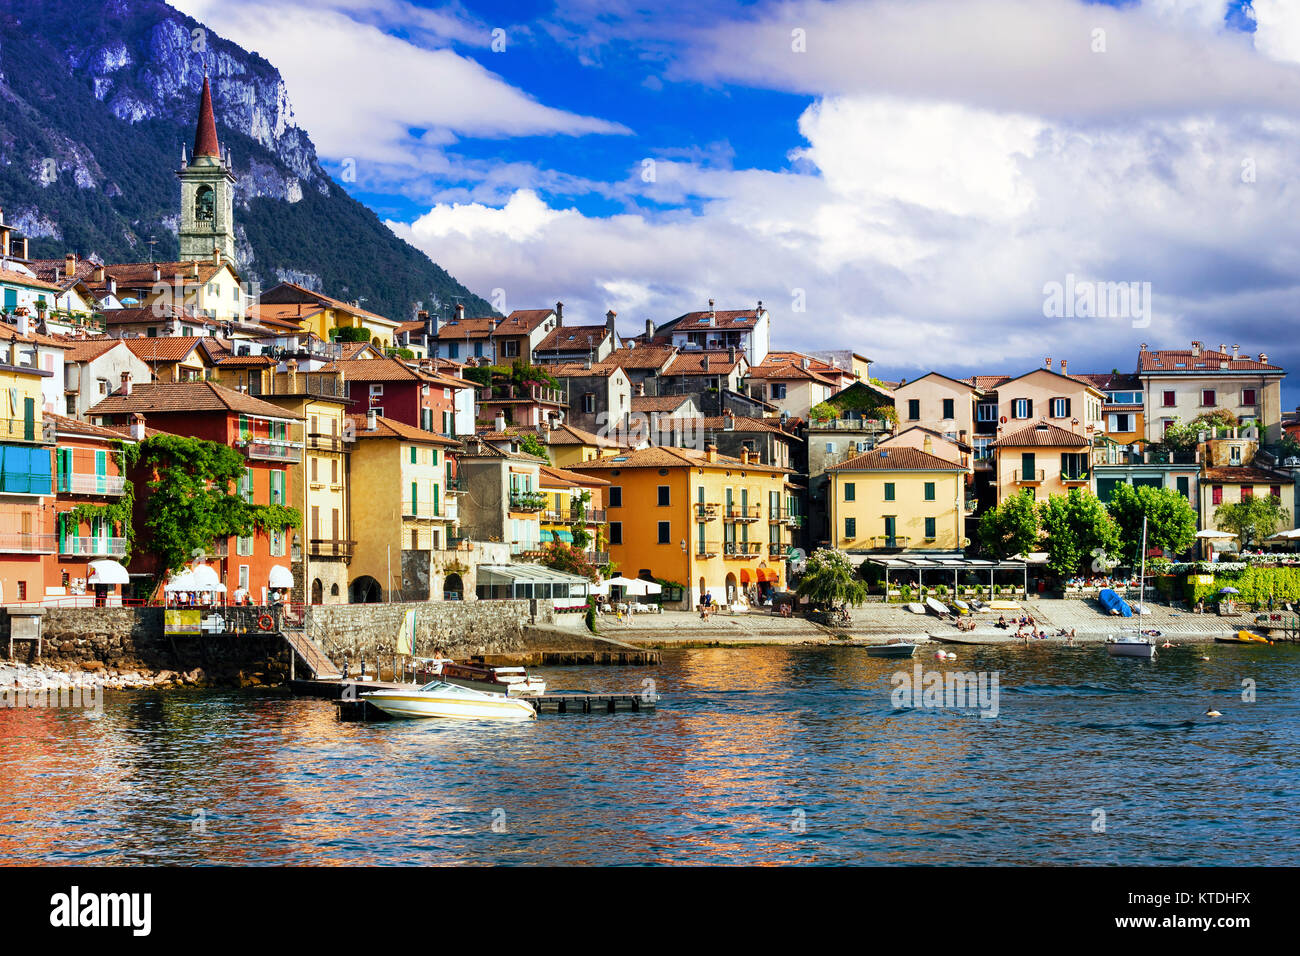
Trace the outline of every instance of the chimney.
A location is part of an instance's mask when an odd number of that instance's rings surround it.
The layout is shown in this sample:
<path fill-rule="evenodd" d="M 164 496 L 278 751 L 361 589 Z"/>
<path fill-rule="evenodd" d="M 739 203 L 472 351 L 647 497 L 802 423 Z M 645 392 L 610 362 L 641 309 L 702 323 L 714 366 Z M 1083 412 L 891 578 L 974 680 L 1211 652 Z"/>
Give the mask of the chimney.
<path fill-rule="evenodd" d="M 1060 362 L 1060 374 L 1065 375 L 1067 372 L 1067 360 L 1062 359 Z"/>
<path fill-rule="evenodd" d="M 75 254 L 70 252 L 65 255 L 65 277 L 71 278 L 75 275 L 77 262 L 77 258 Z"/>
<path fill-rule="evenodd" d="M 157 282 L 161 281 L 161 272 L 160 267 L 156 264 L 154 264 L 153 271 L 153 282 L 157 283 Z"/>
<path fill-rule="evenodd" d="M 710 318 L 714 318 L 716 315 L 715 304 L 715 300 L 711 297 L 708 301 Z"/>
<path fill-rule="evenodd" d="M 933 444 L 931 436 L 926 434 L 923 440 L 923 450 L 927 453 L 933 453 Z"/>
<path fill-rule="evenodd" d="M 706 354 L 702 356 L 702 370 L 706 372 L 709 371 L 709 356 Z"/>
<path fill-rule="evenodd" d="M 1140 343 L 1140 351 L 1145 353 L 1148 349 L 1147 343 Z"/>
<path fill-rule="evenodd" d="M 647 341 L 654 337 L 654 325 L 651 319 L 647 318 L 645 322 L 645 334 Z"/>
<path fill-rule="evenodd" d="M 741 460 L 742 464 L 746 465 L 750 464 L 750 452 L 748 447 L 742 447 Z"/>
<path fill-rule="evenodd" d="M 129 396 L 132 392 L 131 372 L 127 371 L 122 372 L 120 377 L 121 383 L 121 393 L 124 395 Z"/>
<path fill-rule="evenodd" d="M 97 283 L 101 283 L 105 281 L 105 273 L 102 265 L 98 265 L 94 269 L 92 276 L 93 281 Z"/>
<path fill-rule="evenodd" d="M 30 319 L 26 312 L 16 315 L 16 331 L 21 336 L 28 336 L 30 328 Z"/>
<path fill-rule="evenodd" d="M 139 443 L 145 439 L 145 417 L 139 413 L 132 413 L 129 426 L 131 438 Z"/>
<path fill-rule="evenodd" d="M 724 409 L 723 414 L 723 429 L 726 431 L 734 430 L 734 413 L 729 409 Z"/>
<path fill-rule="evenodd" d="M 1202 344 L 1200 341 L 1193 340 L 1191 344 L 1192 345 L 1191 352 L 1192 357 L 1195 358 L 1200 357 Z"/>
<path fill-rule="evenodd" d="M 606 314 L 606 324 L 611 340 L 615 337 L 616 315 L 618 314 L 612 310 L 608 310 Z"/>
<path fill-rule="evenodd" d="M 1219 353 L 1227 353 L 1227 348 L 1226 344 L 1221 343 L 1219 347 Z"/>
<path fill-rule="evenodd" d="M 506 425 L 503 413 L 498 412 L 494 420 L 494 431 L 500 433 L 505 431 Z"/>
<path fill-rule="evenodd" d="M 1258 356 L 1258 359 L 1261 364 L 1267 364 L 1268 360 L 1268 357 L 1266 353 L 1261 352 Z"/>
<path fill-rule="evenodd" d="M 1053 362 L 1051 357 L 1045 357 L 1045 367 L 1051 370 Z"/>
<path fill-rule="evenodd" d="M 557 319 L 557 327 L 563 325 L 563 302 L 557 301 L 554 309 Z"/>
<path fill-rule="evenodd" d="M 1239 356 L 1239 344 L 1233 344 L 1232 349 L 1232 357 L 1235 361 Z"/>
<path fill-rule="evenodd" d="M 734 364 L 736 360 L 736 350 L 735 346 L 728 346 L 728 362 Z"/>
<path fill-rule="evenodd" d="M 288 394 L 296 394 L 297 384 L 297 378 L 299 366 L 297 359 L 290 358 L 286 364 L 288 376 L 289 390 Z"/>
<path fill-rule="evenodd" d="M 190 262 L 190 278 L 198 279 L 199 275 L 199 264 L 197 259 Z"/>
<path fill-rule="evenodd" d="M 108 277 L 108 290 L 110 295 L 115 295 L 117 290 L 116 281 L 115 277 Z"/>
<path fill-rule="evenodd" d="M 369 409 L 367 412 L 366 422 L 367 426 L 367 431 L 375 431 L 377 428 L 377 412 L 373 409 Z"/>
<path fill-rule="evenodd" d="M 709 443 L 705 447 L 705 453 L 706 461 L 710 463 L 716 462 L 717 458 L 717 444 Z"/>
<path fill-rule="evenodd" d="M 219 247 L 213 247 L 212 265 L 221 265 L 221 253 Z"/>

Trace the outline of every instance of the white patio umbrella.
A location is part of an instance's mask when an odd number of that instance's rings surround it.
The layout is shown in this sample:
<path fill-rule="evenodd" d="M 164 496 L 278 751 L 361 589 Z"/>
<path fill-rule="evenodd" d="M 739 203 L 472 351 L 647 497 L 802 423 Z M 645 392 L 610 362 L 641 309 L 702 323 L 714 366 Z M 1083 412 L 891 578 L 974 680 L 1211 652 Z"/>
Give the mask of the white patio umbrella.
<path fill-rule="evenodd" d="M 98 585 L 108 585 L 129 584 L 129 577 L 127 571 L 121 564 L 112 560 L 104 559 L 89 562 L 90 574 L 88 578 L 88 583 Z"/>
<path fill-rule="evenodd" d="M 285 566 L 276 565 L 270 569 L 268 577 L 268 586 L 273 589 L 289 589 L 293 587 L 294 581 L 292 573 Z"/>
<path fill-rule="evenodd" d="M 1280 532 L 1272 536 L 1273 538 L 1288 539 L 1295 539 L 1300 538 L 1300 527 L 1286 531 Z"/>
<path fill-rule="evenodd" d="M 608 586 L 621 587 L 625 589 L 624 592 L 626 596 L 638 596 L 650 593 L 647 586 L 652 583 L 636 579 L 631 579 L 620 575 L 605 582 Z M 657 590 L 659 585 L 653 585 Z"/>
<path fill-rule="evenodd" d="M 225 588 L 220 582 L 218 574 L 211 566 L 203 564 L 193 565 L 190 571 L 193 576 L 194 585 L 190 590 L 203 591 L 220 591 L 224 592 Z"/>
<path fill-rule="evenodd" d="M 196 584 L 193 572 L 187 569 L 172 575 L 169 579 L 164 588 L 164 592 L 183 592 L 196 590 Z"/>
<path fill-rule="evenodd" d="M 604 581 L 591 585 L 590 592 L 594 594 L 608 595 L 610 588 L 610 582 L 606 581 Z"/>
<path fill-rule="evenodd" d="M 1197 532 L 1195 537 L 1205 539 L 1220 539 L 1237 538 L 1236 534 L 1231 533 L 1214 529 L 1204 529 Z"/>

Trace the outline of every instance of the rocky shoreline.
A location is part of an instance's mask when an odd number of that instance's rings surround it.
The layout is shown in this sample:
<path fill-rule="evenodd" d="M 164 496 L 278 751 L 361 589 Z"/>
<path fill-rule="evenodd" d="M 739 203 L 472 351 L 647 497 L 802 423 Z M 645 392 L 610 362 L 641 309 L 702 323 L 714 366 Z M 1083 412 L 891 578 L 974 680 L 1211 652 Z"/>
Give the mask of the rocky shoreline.
<path fill-rule="evenodd" d="M 202 667 L 183 672 L 172 670 L 149 671 L 140 669 L 110 668 L 97 661 L 31 665 L 3 660 L 0 664 L 0 690 L 49 691 L 99 688 L 117 690 L 190 687 L 196 688 L 273 686 L 281 682 L 277 677 L 262 671 L 232 675 L 211 675 Z"/>

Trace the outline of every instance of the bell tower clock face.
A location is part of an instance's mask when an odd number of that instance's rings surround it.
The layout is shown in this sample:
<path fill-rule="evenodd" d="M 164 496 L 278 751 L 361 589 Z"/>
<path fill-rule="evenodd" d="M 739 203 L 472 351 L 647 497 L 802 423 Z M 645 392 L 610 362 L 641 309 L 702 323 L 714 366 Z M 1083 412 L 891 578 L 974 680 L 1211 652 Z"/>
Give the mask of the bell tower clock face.
<path fill-rule="evenodd" d="M 195 198 L 195 220 L 203 223 L 212 223 L 215 218 L 215 195 L 211 186 L 203 185 L 197 190 Z"/>

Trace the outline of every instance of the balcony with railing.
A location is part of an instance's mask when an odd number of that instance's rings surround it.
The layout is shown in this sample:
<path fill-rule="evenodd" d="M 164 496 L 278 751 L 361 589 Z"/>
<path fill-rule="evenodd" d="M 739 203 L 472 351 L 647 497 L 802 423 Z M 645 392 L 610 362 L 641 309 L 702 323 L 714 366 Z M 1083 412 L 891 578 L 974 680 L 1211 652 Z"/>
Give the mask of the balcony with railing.
<path fill-rule="evenodd" d="M 528 385 L 502 384 L 479 388 L 479 403 L 485 405 L 496 404 L 533 403 L 558 406 L 568 406 L 567 394 L 563 390 L 535 384 Z"/>
<path fill-rule="evenodd" d="M 768 554 L 773 557 L 785 557 L 789 552 L 791 548 L 791 544 L 780 542 L 770 542 L 768 545 Z"/>
<path fill-rule="evenodd" d="M 33 419 L 19 418 L 0 418 L 0 441 L 15 442 L 53 443 L 44 437 L 42 428 L 40 423 Z"/>
<path fill-rule="evenodd" d="M 891 432 L 893 427 L 887 420 L 858 418 L 860 419 L 842 419 L 812 420 L 808 422 L 809 431 L 848 431 L 874 433 Z"/>
<path fill-rule="evenodd" d="M 19 533 L 0 533 L 0 553 L 54 553 L 57 546 L 57 536 L 53 534 Z"/>
<path fill-rule="evenodd" d="M 1106 466 L 1179 465 L 1198 466 L 1201 461 L 1200 451 L 1195 449 L 1182 451 L 1164 450 L 1137 450 L 1124 446 L 1104 445 L 1093 448 L 1092 463 L 1096 466 Z"/>
<path fill-rule="evenodd" d="M 308 432 L 306 444 L 307 449 L 320 452 L 347 453 L 351 450 L 350 445 L 340 435 L 327 432 Z"/>
<path fill-rule="evenodd" d="M 435 508 L 431 502 L 422 503 L 405 500 L 403 504 L 402 513 L 403 518 L 412 519 L 437 520 L 448 520 L 448 516 L 442 508 Z"/>
<path fill-rule="evenodd" d="M 759 520 L 761 516 L 761 505 L 749 505 L 745 506 L 732 504 L 725 509 L 724 519 L 729 522 L 751 523 Z"/>
<path fill-rule="evenodd" d="M 540 512 L 546 509 L 549 502 L 549 496 L 539 492 L 515 491 L 511 490 L 509 501 L 510 510 L 522 512 Z"/>
<path fill-rule="evenodd" d="M 355 541 L 336 539 L 310 538 L 308 544 L 308 553 L 314 557 L 351 557 L 355 549 Z"/>
<path fill-rule="evenodd" d="M 796 530 L 802 528 L 805 520 L 804 516 L 800 514 L 791 513 L 786 516 L 785 521 L 788 528 Z"/>
<path fill-rule="evenodd" d="M 1087 485 L 1090 479 L 1090 474 L 1086 469 L 1082 470 L 1076 469 L 1067 469 L 1061 473 L 1061 480 L 1064 484 L 1071 485 Z"/>
<path fill-rule="evenodd" d="M 127 542 L 125 538 L 117 537 L 70 537 L 60 538 L 58 550 L 59 556 L 99 556 L 122 557 L 127 553 Z"/>
<path fill-rule="evenodd" d="M 693 505 L 695 518 L 698 521 L 708 521 L 715 520 L 720 513 L 721 505 L 717 503 L 700 503 L 698 502 Z"/>
<path fill-rule="evenodd" d="M 350 383 L 342 380 L 342 376 L 337 373 L 316 373 L 267 371 L 250 377 L 249 394 L 258 397 L 287 396 L 302 396 L 350 401 Z"/>
<path fill-rule="evenodd" d="M 238 443 L 244 450 L 246 455 L 249 459 L 285 462 L 297 462 L 302 460 L 302 448 L 300 444 L 283 440 L 275 440 L 264 438 L 251 438 Z"/>
<path fill-rule="evenodd" d="M 702 543 L 697 541 L 694 546 L 696 559 L 704 559 L 716 557 L 720 553 L 721 545 L 717 542 L 704 542 Z"/>
<path fill-rule="evenodd" d="M 906 535 L 877 535 L 868 539 L 873 549 L 895 550 L 905 548 L 909 545 L 911 538 Z"/>
<path fill-rule="evenodd" d="M 125 492 L 125 478 L 121 476 L 60 472 L 56 478 L 56 492 L 90 496 L 122 496 Z"/>
<path fill-rule="evenodd" d="M 464 477 L 446 477 L 443 481 L 442 486 L 445 494 L 463 494 L 467 489 Z"/>
<path fill-rule="evenodd" d="M 763 548 L 762 542 L 724 542 L 724 557 L 730 559 L 750 559 L 761 555 Z"/>
<path fill-rule="evenodd" d="M 1036 484 L 1045 481 L 1045 469 L 1032 469 L 1027 471 L 1023 469 L 1015 469 L 1013 472 L 1013 482 L 1019 484 Z"/>

